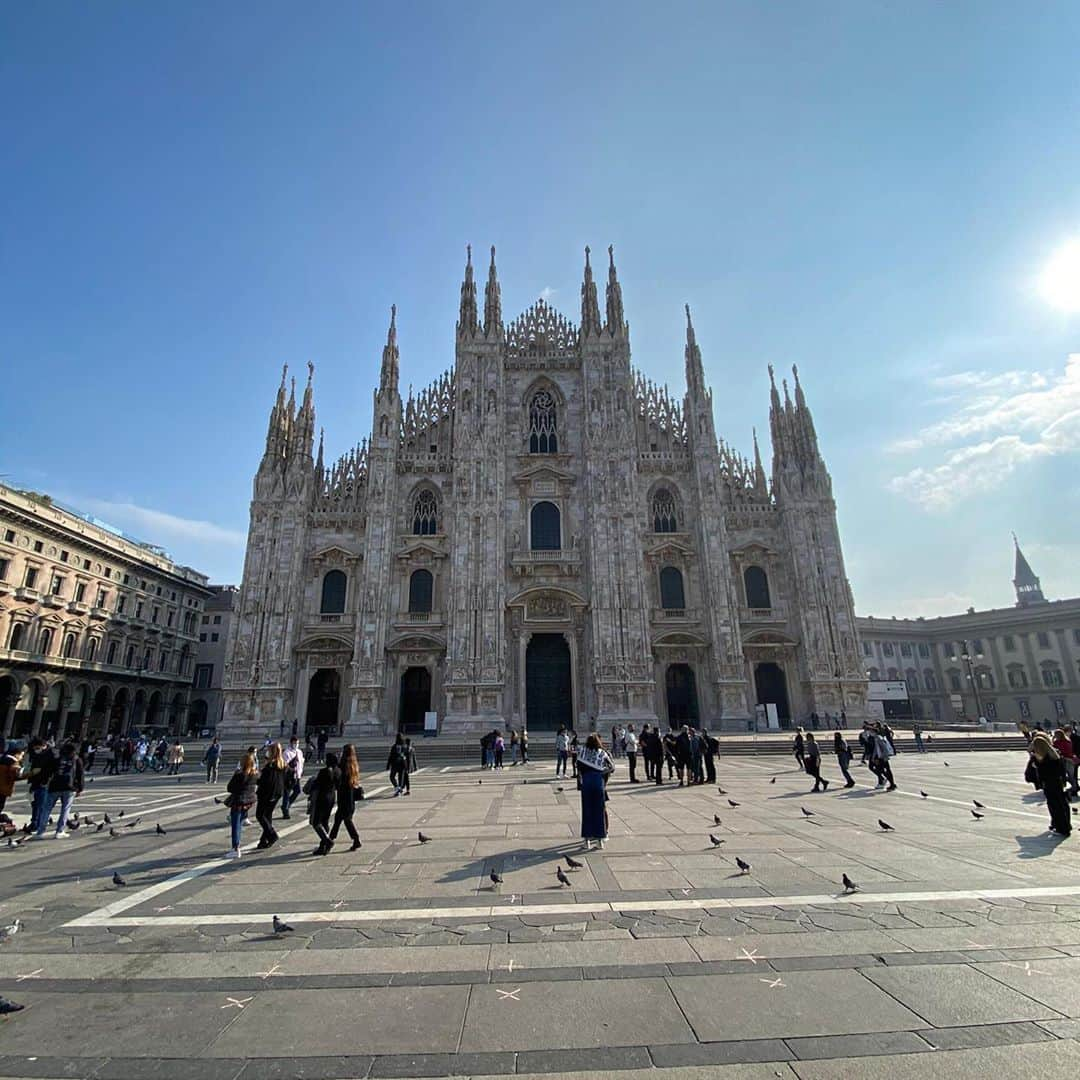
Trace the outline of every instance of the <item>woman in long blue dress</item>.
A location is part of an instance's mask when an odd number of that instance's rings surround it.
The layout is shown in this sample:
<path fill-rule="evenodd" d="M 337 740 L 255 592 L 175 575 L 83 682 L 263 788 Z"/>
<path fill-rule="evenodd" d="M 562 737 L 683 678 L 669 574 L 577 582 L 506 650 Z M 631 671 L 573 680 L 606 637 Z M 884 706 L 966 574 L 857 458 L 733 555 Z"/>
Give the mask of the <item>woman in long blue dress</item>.
<path fill-rule="evenodd" d="M 595 840 L 602 849 L 607 834 L 606 793 L 607 776 L 614 770 L 614 764 L 609 754 L 604 749 L 599 734 L 593 733 L 588 736 L 584 747 L 578 754 L 577 762 L 579 771 L 581 796 L 581 835 L 586 841 L 587 848 L 591 849 Z"/>

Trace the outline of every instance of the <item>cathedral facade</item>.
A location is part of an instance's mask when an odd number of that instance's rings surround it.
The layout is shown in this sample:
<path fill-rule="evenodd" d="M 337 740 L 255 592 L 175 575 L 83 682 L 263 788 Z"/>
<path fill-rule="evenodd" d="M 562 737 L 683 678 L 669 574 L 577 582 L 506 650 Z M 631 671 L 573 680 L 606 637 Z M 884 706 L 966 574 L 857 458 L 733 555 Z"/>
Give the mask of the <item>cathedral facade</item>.
<path fill-rule="evenodd" d="M 537 731 L 625 722 L 692 723 L 745 730 L 758 704 L 772 704 L 782 724 L 844 710 L 851 721 L 865 714 L 866 681 L 828 474 L 796 370 L 793 390 L 770 387 L 771 477 L 765 473 L 755 435 L 753 458 L 744 458 L 716 437 L 711 393 L 687 308 L 684 391 L 680 400 L 633 369 L 620 283 L 611 257 L 603 315 L 587 249 L 578 325 L 541 300 L 511 322 L 504 322 L 493 248 L 481 307 L 470 255 L 462 282 L 454 368 L 417 396 L 400 396 L 396 315 L 392 311 L 369 437 L 334 463 L 325 464 L 320 434 L 317 451 L 311 371 L 299 406 L 282 378 L 255 480 L 245 566 L 226 662 L 224 732 L 327 728 L 351 736 L 422 730 L 431 713 L 444 733 L 465 733 L 509 725 Z"/>

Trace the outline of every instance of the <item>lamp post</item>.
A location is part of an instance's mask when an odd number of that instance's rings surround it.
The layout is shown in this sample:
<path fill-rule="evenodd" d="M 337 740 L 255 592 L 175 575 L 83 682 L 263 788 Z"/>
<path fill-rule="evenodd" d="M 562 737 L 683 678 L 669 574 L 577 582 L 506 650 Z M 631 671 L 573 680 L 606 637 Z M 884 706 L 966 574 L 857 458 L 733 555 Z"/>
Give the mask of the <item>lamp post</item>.
<path fill-rule="evenodd" d="M 973 657 L 970 650 L 968 641 L 964 638 L 961 642 L 962 648 L 961 660 L 966 664 L 966 674 L 971 686 L 975 702 L 977 720 L 983 715 L 982 704 L 979 692 L 978 679 L 973 667 Z"/>

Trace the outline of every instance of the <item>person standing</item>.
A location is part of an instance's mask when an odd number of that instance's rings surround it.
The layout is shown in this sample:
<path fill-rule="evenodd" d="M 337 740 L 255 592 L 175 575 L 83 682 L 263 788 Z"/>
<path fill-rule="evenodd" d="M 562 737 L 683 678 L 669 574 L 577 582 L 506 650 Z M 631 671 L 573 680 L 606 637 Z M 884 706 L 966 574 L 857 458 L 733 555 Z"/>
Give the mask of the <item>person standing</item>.
<path fill-rule="evenodd" d="M 844 736 L 840 731 L 835 731 L 834 736 L 834 750 L 840 770 L 845 779 L 845 788 L 855 787 L 855 782 L 851 776 L 848 768 L 853 756 Z"/>
<path fill-rule="evenodd" d="M 123 751 L 123 740 L 117 735 L 113 741 L 111 752 L 108 763 L 106 767 L 104 775 L 119 775 Z"/>
<path fill-rule="evenodd" d="M 528 765 L 528 734 L 527 729 L 523 726 L 520 733 L 519 745 L 520 761 L 522 765 Z"/>
<path fill-rule="evenodd" d="M 319 728 L 317 735 L 317 750 L 316 763 L 321 765 L 325 763 L 326 748 L 328 740 L 328 733 L 326 728 Z"/>
<path fill-rule="evenodd" d="M 257 846 L 258 851 L 267 848 L 278 842 L 279 836 L 272 823 L 272 814 L 278 802 L 283 796 L 286 782 L 284 757 L 280 743 L 274 741 L 265 751 L 265 763 L 259 775 L 256 787 L 256 802 L 255 817 L 262 830 Z"/>
<path fill-rule="evenodd" d="M 257 783 L 258 777 L 255 754 L 249 751 L 243 755 L 237 768 L 230 778 L 227 785 L 230 825 L 231 848 L 226 854 L 226 858 L 240 858 L 242 830 L 244 819 L 257 797 Z"/>
<path fill-rule="evenodd" d="M 37 839 L 44 838 L 48 820 L 58 799 L 60 803 L 60 810 L 56 825 L 55 838 L 61 839 L 70 837 L 66 827 L 72 800 L 83 791 L 84 777 L 83 764 L 77 753 L 77 749 L 73 741 L 69 740 L 62 745 L 47 787 L 48 794 L 46 799 L 44 812 L 39 815 Z"/>
<path fill-rule="evenodd" d="M 604 750 L 601 738 L 598 733 L 593 732 L 588 735 L 585 746 L 578 754 L 581 797 L 581 834 L 589 850 L 596 841 L 601 849 L 607 836 L 606 789 L 607 778 L 614 771 L 614 764 L 609 754 Z"/>
<path fill-rule="evenodd" d="M 337 791 L 337 802 L 333 825 L 329 833 L 331 843 L 335 842 L 339 829 L 343 826 L 352 840 L 351 852 L 357 850 L 363 845 L 353 821 L 357 794 L 360 784 L 360 771 L 355 747 L 351 744 L 347 744 L 343 747 Z"/>
<path fill-rule="evenodd" d="M 560 726 L 556 735 L 555 742 L 556 759 L 555 776 L 557 777 L 561 774 L 565 779 L 570 742 L 569 736 L 566 730 L 565 726 Z"/>
<path fill-rule="evenodd" d="M 1069 797 L 1076 796 L 1080 791 L 1077 786 L 1077 760 L 1074 755 L 1073 748 L 1073 742 L 1069 734 L 1062 726 L 1055 730 L 1052 746 L 1061 756 L 1067 779 L 1070 786 Z"/>
<path fill-rule="evenodd" d="M 821 777 L 821 754 L 814 734 L 811 732 L 806 734 L 805 741 L 805 769 L 808 774 L 814 777 L 815 782 L 813 792 L 827 791 L 828 781 Z"/>
<path fill-rule="evenodd" d="M 1038 732 L 1033 735 L 1029 748 L 1044 795 L 1051 820 L 1050 830 L 1064 837 L 1071 835 L 1071 814 L 1065 791 L 1066 773 L 1061 756 L 1044 733 Z"/>
<path fill-rule="evenodd" d="M 410 774 L 417 771 L 417 763 L 414 749 L 411 742 L 411 738 L 406 737 L 404 744 L 404 763 L 402 768 L 401 777 L 403 785 L 403 794 L 407 795 L 411 795 Z"/>
<path fill-rule="evenodd" d="M 7 799 L 11 797 L 21 770 L 22 753 L 18 751 L 11 752 L 5 739 L 0 739 L 0 813 L 4 810 Z"/>
<path fill-rule="evenodd" d="M 206 783 L 217 783 L 218 777 L 218 770 L 221 754 L 221 747 L 218 738 L 215 736 L 212 741 L 206 749 L 202 762 L 206 770 Z"/>
<path fill-rule="evenodd" d="M 569 753 L 572 772 L 572 777 L 578 780 L 578 762 L 579 740 L 576 731 L 571 728 L 570 733 Z"/>
<path fill-rule="evenodd" d="M 516 730 L 509 727 L 510 744 L 511 767 L 517 766 L 518 761 L 518 754 L 519 738 Z"/>
<path fill-rule="evenodd" d="M 635 732 L 632 724 L 627 726 L 624 738 L 629 771 L 629 783 L 634 784 L 639 783 L 636 773 L 638 750 L 638 738 Z"/>
<path fill-rule="evenodd" d="M 299 745 L 299 738 L 294 734 L 290 739 L 289 745 L 283 750 L 283 760 L 285 768 L 282 799 L 282 816 L 285 820 L 290 818 L 289 808 L 291 804 L 301 793 L 301 784 L 305 762 L 305 756 Z"/>
<path fill-rule="evenodd" d="M 31 802 L 31 838 L 39 838 L 43 836 L 48 816 L 47 807 L 49 792 L 49 784 L 56 766 L 56 756 L 45 740 L 39 736 L 35 736 L 30 740 L 27 773 Z"/>
<path fill-rule="evenodd" d="M 912 730 L 917 752 L 921 753 L 925 753 L 925 747 L 923 741 L 921 725 L 916 721 L 913 724 Z"/>
<path fill-rule="evenodd" d="M 319 845 L 312 854 L 319 856 L 328 855 L 334 844 L 329 834 L 330 819 L 335 807 L 338 789 L 340 785 L 340 772 L 337 755 L 333 753 L 327 753 L 323 767 L 309 782 L 305 789 L 311 798 L 311 824 L 320 840 Z"/>
<path fill-rule="evenodd" d="M 184 759 L 184 749 L 179 739 L 177 739 L 169 751 L 169 775 L 177 775 L 180 773 Z"/>
<path fill-rule="evenodd" d="M 500 770 L 503 768 L 503 764 L 505 745 L 503 734 L 499 731 L 495 731 L 493 740 L 494 760 L 494 768 Z"/>
<path fill-rule="evenodd" d="M 804 729 L 801 727 L 797 727 L 793 742 L 793 751 L 794 757 L 800 769 L 805 769 L 805 748 Z"/>
<path fill-rule="evenodd" d="M 703 730 L 702 735 L 704 747 L 705 781 L 710 785 L 715 783 L 717 778 L 715 763 L 715 759 L 719 752 L 720 745 L 717 738 L 707 731 Z"/>
<path fill-rule="evenodd" d="M 404 786 L 404 772 L 406 761 L 406 755 L 404 737 L 399 731 L 390 750 L 387 761 L 387 769 L 390 783 L 394 788 L 395 797 L 401 796 Z"/>

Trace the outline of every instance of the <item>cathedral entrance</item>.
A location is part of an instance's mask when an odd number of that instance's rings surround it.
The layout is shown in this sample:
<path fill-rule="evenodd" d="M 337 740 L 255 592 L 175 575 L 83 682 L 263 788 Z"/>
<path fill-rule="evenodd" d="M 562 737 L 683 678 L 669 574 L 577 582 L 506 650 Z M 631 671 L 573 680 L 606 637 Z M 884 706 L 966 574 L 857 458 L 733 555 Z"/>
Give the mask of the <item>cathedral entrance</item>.
<path fill-rule="evenodd" d="M 306 730 L 310 731 L 319 728 L 334 729 L 338 728 L 338 716 L 341 678 L 338 671 L 331 669 L 319 669 L 310 681 L 306 717 Z"/>
<path fill-rule="evenodd" d="M 673 727 L 683 724 L 697 725 L 699 718 L 699 713 L 694 670 L 686 663 L 675 663 L 669 665 L 666 672 L 666 694 L 669 725 Z"/>
<path fill-rule="evenodd" d="M 420 733 L 424 732 L 424 714 L 431 709 L 431 676 L 427 668 L 414 666 L 406 669 L 401 678 L 399 717 L 398 731 L 407 734 Z"/>
<path fill-rule="evenodd" d="M 786 679 L 783 669 L 774 662 L 758 663 L 755 669 L 755 686 L 757 703 L 762 705 L 771 704 L 775 705 L 779 720 L 787 727 L 790 722 L 790 711 Z"/>
<path fill-rule="evenodd" d="M 532 730 L 557 730 L 559 726 L 573 727 L 571 659 L 570 648 L 563 634 L 555 633 L 536 633 L 531 636 L 526 649 L 526 713 L 527 727 Z"/>

